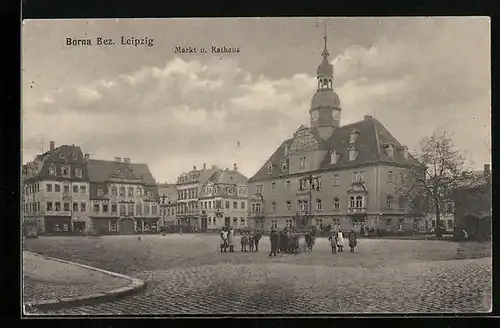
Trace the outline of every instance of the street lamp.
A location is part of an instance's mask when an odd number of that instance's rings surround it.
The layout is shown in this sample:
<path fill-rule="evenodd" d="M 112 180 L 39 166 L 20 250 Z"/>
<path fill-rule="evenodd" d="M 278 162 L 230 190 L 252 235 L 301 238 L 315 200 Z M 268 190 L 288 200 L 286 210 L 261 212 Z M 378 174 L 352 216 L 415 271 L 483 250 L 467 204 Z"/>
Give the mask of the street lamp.
<path fill-rule="evenodd" d="M 320 189 L 320 178 L 312 175 L 299 179 L 300 186 L 301 191 L 305 189 L 304 187 L 304 183 L 308 183 L 309 189 L 308 187 L 309 197 L 309 210 L 306 214 L 305 217 L 309 226 L 311 226 L 312 212 L 312 194 L 313 190 L 315 191 L 319 191 Z"/>

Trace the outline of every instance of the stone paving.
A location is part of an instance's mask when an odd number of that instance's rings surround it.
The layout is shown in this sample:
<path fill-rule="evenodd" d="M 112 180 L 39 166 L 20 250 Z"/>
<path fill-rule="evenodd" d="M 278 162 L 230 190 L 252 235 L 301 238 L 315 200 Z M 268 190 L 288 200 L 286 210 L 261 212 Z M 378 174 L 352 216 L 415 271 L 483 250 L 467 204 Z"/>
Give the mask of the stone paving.
<path fill-rule="evenodd" d="M 218 240 L 216 236 L 184 235 L 146 236 L 142 242 L 133 236 L 122 236 L 95 238 L 41 238 L 28 241 L 26 249 L 65 259 L 73 258 L 85 263 L 138 278 L 148 282 L 148 287 L 142 293 L 112 302 L 59 310 L 45 313 L 58 315 L 155 314 L 265 313 L 270 314 L 323 313 L 357 313 L 488 312 L 491 307 L 492 283 L 490 245 L 470 243 L 461 244 L 437 241 L 361 240 L 355 253 L 345 252 L 332 256 L 326 240 L 318 239 L 312 254 L 266 256 L 270 246 L 265 236 L 259 253 L 220 253 L 217 248 Z"/>
<path fill-rule="evenodd" d="M 119 288 L 124 287 L 130 284 L 130 280 L 109 275 L 77 266 L 52 260 L 46 258 L 23 252 L 23 274 L 24 278 L 23 299 L 24 303 L 32 303 L 47 300 L 77 297 L 110 291 Z"/>

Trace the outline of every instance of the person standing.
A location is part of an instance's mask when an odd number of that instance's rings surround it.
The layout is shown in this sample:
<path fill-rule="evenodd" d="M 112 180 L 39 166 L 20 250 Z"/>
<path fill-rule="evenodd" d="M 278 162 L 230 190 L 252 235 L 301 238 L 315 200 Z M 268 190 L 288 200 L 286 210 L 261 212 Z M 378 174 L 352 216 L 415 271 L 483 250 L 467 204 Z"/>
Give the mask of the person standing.
<path fill-rule="evenodd" d="M 234 235 L 235 233 L 233 229 L 231 227 L 228 234 L 228 240 L 229 252 L 234 252 L 234 240 L 235 236 Z"/>
<path fill-rule="evenodd" d="M 240 243 L 241 243 L 241 252 L 247 252 L 247 246 L 249 242 L 249 237 L 247 232 L 243 232 Z"/>
<path fill-rule="evenodd" d="M 254 233 L 252 230 L 249 234 L 248 243 L 249 241 L 249 251 L 252 252 L 254 251 L 255 237 Z"/>
<path fill-rule="evenodd" d="M 226 252 L 228 244 L 228 233 L 224 227 L 221 232 L 220 252 Z"/>
<path fill-rule="evenodd" d="M 254 238 L 255 248 L 255 252 L 259 252 L 258 251 L 259 242 L 262 236 L 261 232 L 257 229 L 255 231 Z"/>
<path fill-rule="evenodd" d="M 344 242 L 343 234 L 340 228 L 337 234 L 337 244 L 338 250 L 339 252 L 343 252 Z"/>
<path fill-rule="evenodd" d="M 336 254 L 337 252 L 337 234 L 334 232 L 333 231 L 331 235 L 328 239 L 329 242 L 331 246 L 332 254 Z"/>
<path fill-rule="evenodd" d="M 274 229 L 272 229 L 270 236 L 271 251 L 269 255 L 269 257 L 274 256 L 272 255 L 276 256 L 277 249 L 279 241 L 279 236 L 276 230 Z"/>
<path fill-rule="evenodd" d="M 357 243 L 356 233 L 351 228 L 348 239 L 349 241 L 350 252 L 354 252 L 354 248 L 356 247 Z"/>

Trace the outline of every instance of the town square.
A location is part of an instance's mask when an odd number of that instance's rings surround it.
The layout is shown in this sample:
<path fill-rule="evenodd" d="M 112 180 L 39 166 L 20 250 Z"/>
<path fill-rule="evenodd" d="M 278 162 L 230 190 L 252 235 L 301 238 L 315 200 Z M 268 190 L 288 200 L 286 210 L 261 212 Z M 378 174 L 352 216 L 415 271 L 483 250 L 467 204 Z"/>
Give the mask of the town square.
<path fill-rule="evenodd" d="M 478 18 L 351 18 L 164 20 L 24 21 L 23 148 L 21 215 L 23 264 L 23 307 L 26 315 L 189 315 L 413 313 L 486 313 L 492 310 L 492 185 L 489 65 L 489 20 Z M 150 40 L 150 47 L 113 47 L 124 31 L 136 31 L 135 40 Z M 67 46 L 65 39 L 92 39 L 110 30 L 106 51 L 92 44 Z M 454 51 L 470 43 L 473 54 Z M 40 44 L 39 38 L 50 32 L 49 43 Z M 239 51 L 206 51 L 212 47 Z M 217 40 L 196 37 L 218 35 Z M 201 50 L 178 52 L 179 48 Z"/>

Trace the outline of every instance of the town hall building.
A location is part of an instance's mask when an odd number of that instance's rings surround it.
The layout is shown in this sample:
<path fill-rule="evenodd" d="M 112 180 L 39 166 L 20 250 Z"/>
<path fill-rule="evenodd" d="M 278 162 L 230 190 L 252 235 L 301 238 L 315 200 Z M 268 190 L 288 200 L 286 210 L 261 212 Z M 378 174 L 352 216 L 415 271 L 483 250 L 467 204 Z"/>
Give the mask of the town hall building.
<path fill-rule="evenodd" d="M 359 231 L 361 227 L 395 233 L 413 230 L 414 218 L 407 216 L 396 192 L 396 185 L 404 179 L 408 170 L 416 167 L 420 164 L 408 153 L 407 148 L 394 138 L 391 134 L 377 119 L 367 115 L 361 121 L 347 125 L 341 125 L 341 105 L 340 98 L 334 90 L 334 66 L 328 61 L 327 38 L 325 34 L 325 45 L 322 54 L 323 59 L 317 70 L 317 89 L 311 101 L 309 126 L 300 126 L 291 139 L 284 141 L 248 182 L 249 194 L 249 225 L 267 231 L 272 228 L 282 229 L 287 226 L 302 227 L 331 224 L 338 229 Z"/>

